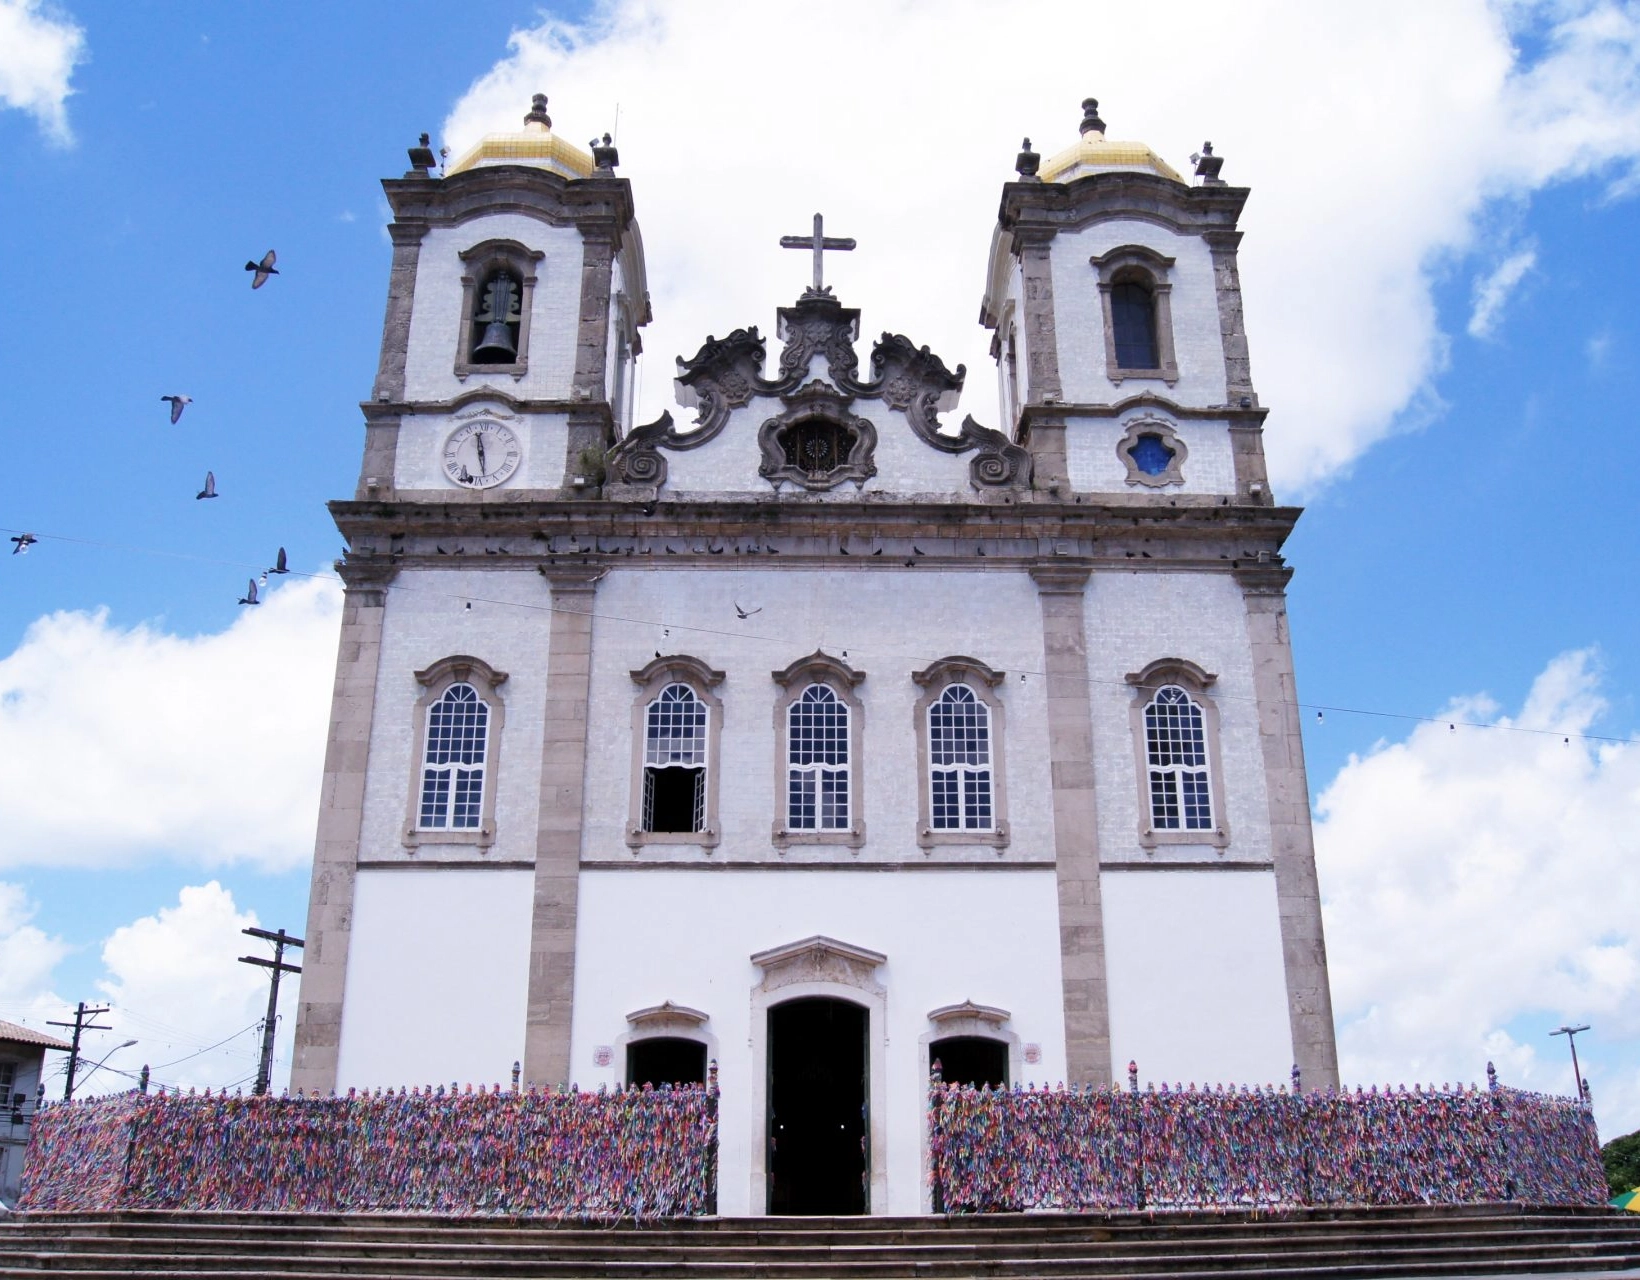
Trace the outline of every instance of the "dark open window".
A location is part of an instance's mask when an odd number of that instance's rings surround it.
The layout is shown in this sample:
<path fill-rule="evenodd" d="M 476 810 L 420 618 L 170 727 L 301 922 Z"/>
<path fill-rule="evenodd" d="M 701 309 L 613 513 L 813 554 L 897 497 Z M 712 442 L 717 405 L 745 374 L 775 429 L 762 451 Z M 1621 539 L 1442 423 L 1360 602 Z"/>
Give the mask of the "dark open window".
<path fill-rule="evenodd" d="M 1155 299 L 1153 291 L 1143 283 L 1129 280 L 1113 285 L 1110 291 L 1110 303 L 1117 367 L 1129 369 L 1157 369 L 1160 364 L 1157 339 Z"/>
<path fill-rule="evenodd" d="M 707 1072 L 707 1048 L 704 1043 L 677 1037 L 656 1037 L 630 1043 L 626 1051 L 626 1079 L 629 1084 L 639 1085 L 684 1084 L 705 1084 Z"/>
<path fill-rule="evenodd" d="M 520 282 L 507 270 L 498 270 L 485 279 L 478 294 L 473 321 L 470 359 L 473 364 L 515 364 L 518 360 L 521 314 L 520 306 L 521 290 Z"/>
<path fill-rule="evenodd" d="M 858 439 L 854 432 L 842 425 L 821 419 L 811 419 L 793 424 L 784 434 L 781 441 L 787 463 L 813 476 L 824 476 L 846 463 Z"/>
<path fill-rule="evenodd" d="M 703 768 L 649 767 L 645 775 L 645 829 L 650 832 L 671 833 L 696 832 L 700 830 L 700 817 L 703 811 L 705 772 Z"/>
<path fill-rule="evenodd" d="M 929 1066 L 931 1071 L 936 1060 L 940 1063 L 942 1080 L 946 1083 L 979 1087 L 986 1084 L 994 1089 L 1008 1086 L 1008 1046 L 1005 1042 L 977 1036 L 955 1036 L 933 1041 L 929 1047 Z"/>
<path fill-rule="evenodd" d="M 676 682 L 666 687 L 647 709 L 643 789 L 643 830 L 651 832 L 694 833 L 704 829 L 707 709 L 689 686 Z"/>

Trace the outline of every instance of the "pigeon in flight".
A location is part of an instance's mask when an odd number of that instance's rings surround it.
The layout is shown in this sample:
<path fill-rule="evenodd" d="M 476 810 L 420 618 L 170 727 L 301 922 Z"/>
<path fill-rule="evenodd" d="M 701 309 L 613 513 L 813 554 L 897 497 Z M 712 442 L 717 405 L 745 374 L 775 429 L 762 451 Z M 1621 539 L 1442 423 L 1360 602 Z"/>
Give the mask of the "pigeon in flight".
<path fill-rule="evenodd" d="M 735 602 L 734 607 L 738 617 L 742 620 L 748 619 L 749 617 L 762 611 L 762 606 L 748 610 L 744 608 Z"/>
<path fill-rule="evenodd" d="M 252 579 L 248 581 L 246 595 L 238 600 L 237 604 L 242 606 L 246 605 L 255 606 L 260 604 L 257 581 Z"/>
<path fill-rule="evenodd" d="M 203 489 L 196 495 L 196 499 L 213 499 L 218 497 L 214 476 L 214 472 L 208 470 L 205 480 Z"/>
<path fill-rule="evenodd" d="M 161 397 L 162 402 L 169 402 L 171 406 L 170 413 L 171 424 L 177 423 L 182 415 L 185 408 L 192 400 L 192 396 L 182 395 L 167 395 Z"/>
<path fill-rule="evenodd" d="M 274 574 L 287 574 L 289 571 L 287 565 L 287 557 L 285 548 L 279 547 L 275 565 L 266 572 Z"/>
<path fill-rule="evenodd" d="M 254 273 L 252 288 L 257 289 L 261 287 L 272 274 L 279 274 L 274 265 L 277 259 L 275 251 L 270 249 L 259 262 L 248 262 L 244 265 L 246 270 Z"/>
<path fill-rule="evenodd" d="M 33 533 L 25 532 L 19 535 L 13 536 L 10 540 L 14 545 L 13 555 L 26 553 L 29 547 L 35 544 L 39 540 Z"/>

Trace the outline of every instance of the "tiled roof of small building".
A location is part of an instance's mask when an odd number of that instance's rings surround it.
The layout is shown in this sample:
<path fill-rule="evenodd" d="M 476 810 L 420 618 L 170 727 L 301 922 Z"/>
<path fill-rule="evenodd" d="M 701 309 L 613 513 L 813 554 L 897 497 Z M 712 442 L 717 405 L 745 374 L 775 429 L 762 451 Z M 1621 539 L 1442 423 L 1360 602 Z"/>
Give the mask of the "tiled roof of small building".
<path fill-rule="evenodd" d="M 0 1042 L 14 1042 L 42 1046 L 46 1048 L 66 1051 L 71 1047 L 69 1043 L 48 1034 L 20 1025 L 0 1020 Z"/>

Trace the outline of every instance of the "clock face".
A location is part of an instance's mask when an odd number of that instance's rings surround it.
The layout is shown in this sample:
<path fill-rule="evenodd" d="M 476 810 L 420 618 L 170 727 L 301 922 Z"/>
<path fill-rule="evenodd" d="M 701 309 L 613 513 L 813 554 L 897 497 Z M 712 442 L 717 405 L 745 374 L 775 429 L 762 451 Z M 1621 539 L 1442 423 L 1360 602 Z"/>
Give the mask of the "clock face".
<path fill-rule="evenodd" d="M 440 461 L 443 471 L 452 482 L 462 487 L 482 489 L 503 484 L 513 476 L 522 461 L 522 445 L 515 432 L 500 422 L 478 418 L 459 427 L 448 436 L 442 448 Z"/>

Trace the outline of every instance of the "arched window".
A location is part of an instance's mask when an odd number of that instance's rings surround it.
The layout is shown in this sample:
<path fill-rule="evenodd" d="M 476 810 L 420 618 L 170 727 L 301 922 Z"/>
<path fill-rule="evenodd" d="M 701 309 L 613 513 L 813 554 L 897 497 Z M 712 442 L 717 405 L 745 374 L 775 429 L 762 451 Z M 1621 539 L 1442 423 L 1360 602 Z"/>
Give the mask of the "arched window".
<path fill-rule="evenodd" d="M 936 830 L 986 831 L 993 828 L 990 710 L 966 684 L 952 684 L 928 708 L 930 784 L 930 826 Z"/>
<path fill-rule="evenodd" d="M 1145 727 L 1152 825 L 1159 831 L 1207 831 L 1214 828 L 1205 734 L 1201 709 L 1180 686 L 1169 685 L 1159 689 L 1145 710 Z"/>
<path fill-rule="evenodd" d="M 826 684 L 809 685 L 788 710 L 788 759 L 787 826 L 794 831 L 842 831 L 850 828 L 850 763 L 849 708 Z"/>
<path fill-rule="evenodd" d="M 1151 370 L 1159 368 L 1154 294 L 1147 285 L 1136 280 L 1127 280 L 1111 286 L 1110 297 L 1116 364 L 1122 369 Z"/>
<path fill-rule="evenodd" d="M 635 852 L 645 844 L 692 844 L 715 848 L 719 840 L 717 812 L 719 743 L 722 721 L 722 703 L 711 691 L 724 680 L 724 673 L 691 656 L 675 655 L 657 658 L 644 668 L 630 673 L 639 690 L 633 709 L 633 778 L 627 843 Z"/>
<path fill-rule="evenodd" d="M 487 846 L 494 841 L 495 776 L 504 710 L 497 690 L 509 677 L 467 654 L 445 658 L 414 675 L 425 691 L 417 704 L 416 739 L 405 843 L 412 846 L 422 843 L 473 843 Z"/>
<path fill-rule="evenodd" d="M 1098 275 L 1098 286 L 1102 299 L 1108 378 L 1117 385 L 1129 378 L 1156 378 L 1171 385 L 1179 379 L 1172 331 L 1169 275 L 1176 261 L 1144 245 L 1123 245 L 1090 260 Z"/>
<path fill-rule="evenodd" d="M 706 706 L 687 684 L 669 684 L 647 707 L 642 806 L 642 829 L 647 832 L 694 833 L 704 830 L 705 821 L 708 716 Z"/>
<path fill-rule="evenodd" d="M 1223 783 L 1218 760 L 1218 709 L 1207 691 L 1217 678 L 1188 660 L 1167 657 L 1126 678 L 1136 688 L 1132 712 L 1139 777 L 1141 846 L 1150 847 L 1166 844 L 1228 846 L 1227 825 L 1223 811 Z"/>
<path fill-rule="evenodd" d="M 866 677 L 842 661 L 818 651 L 771 675 L 785 692 L 776 705 L 776 784 L 780 807 L 771 833 L 777 848 L 792 843 L 863 845 L 864 835 L 860 786 L 863 707 L 853 691 Z"/>
<path fill-rule="evenodd" d="M 492 238 L 461 251 L 463 300 L 456 346 L 455 375 L 463 379 L 474 373 L 505 373 L 519 379 L 527 372 L 530 326 L 537 267 L 545 254 L 512 240 Z"/>

